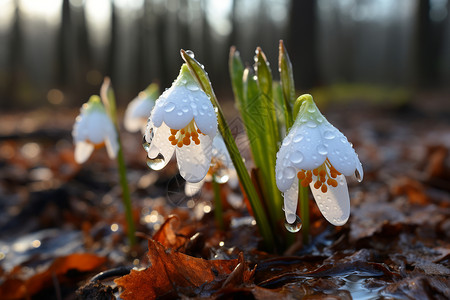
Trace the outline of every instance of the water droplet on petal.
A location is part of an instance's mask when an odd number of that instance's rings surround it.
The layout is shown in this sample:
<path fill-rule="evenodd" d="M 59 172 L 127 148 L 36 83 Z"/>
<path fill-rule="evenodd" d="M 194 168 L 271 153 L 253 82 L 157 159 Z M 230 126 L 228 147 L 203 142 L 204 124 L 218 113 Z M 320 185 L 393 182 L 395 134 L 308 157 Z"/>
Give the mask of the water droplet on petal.
<path fill-rule="evenodd" d="M 303 138 L 303 135 L 302 134 L 298 134 L 294 136 L 293 141 L 296 143 L 300 142 Z"/>
<path fill-rule="evenodd" d="M 189 112 L 189 108 L 187 106 L 183 106 L 182 109 L 183 112 L 185 113 Z"/>
<path fill-rule="evenodd" d="M 187 89 L 189 89 L 191 91 L 195 91 L 199 90 L 199 88 L 197 84 L 193 83 L 189 83 L 186 85 Z"/>
<path fill-rule="evenodd" d="M 193 109 L 196 109 L 197 108 L 197 104 L 193 102 L 191 102 L 190 105 Z"/>
<path fill-rule="evenodd" d="M 182 116 L 183 114 L 183 112 L 182 111 L 178 111 L 177 114 L 178 116 Z"/>
<path fill-rule="evenodd" d="M 169 102 L 164 106 L 164 110 L 167 112 L 172 112 L 175 108 L 175 104 L 171 102 Z"/>
<path fill-rule="evenodd" d="M 335 138 L 335 134 L 332 131 L 328 130 L 324 132 L 324 138 L 330 140 Z"/>
<path fill-rule="evenodd" d="M 315 108 L 313 106 L 309 106 L 307 110 L 309 111 L 307 112 L 314 113 L 315 112 Z"/>
<path fill-rule="evenodd" d="M 296 220 L 292 223 L 288 223 L 286 219 L 285 222 L 285 227 L 289 232 L 294 233 L 299 232 L 302 227 L 302 221 L 300 217 L 296 215 Z"/>
<path fill-rule="evenodd" d="M 355 176 L 357 181 L 360 182 L 362 181 L 362 177 L 358 170 L 356 168 L 355 172 Z"/>
<path fill-rule="evenodd" d="M 142 145 L 145 151 L 148 152 L 148 151 L 150 147 L 150 143 L 147 142 L 145 136 L 143 136 L 142 143 Z"/>
<path fill-rule="evenodd" d="M 153 127 L 149 129 L 149 134 L 143 136 L 142 143 L 143 148 L 148 152 L 149 146 L 150 148 L 150 143 L 151 143 L 154 136 L 154 132 Z M 150 139 L 151 140 L 147 142 L 146 136 L 148 136 Z"/>
<path fill-rule="evenodd" d="M 283 170 L 283 176 L 288 179 L 290 179 L 294 178 L 296 174 L 295 169 L 291 167 L 288 167 Z"/>
<path fill-rule="evenodd" d="M 165 163 L 165 161 L 164 156 L 160 153 L 154 158 L 148 158 L 147 156 L 147 160 L 146 162 L 149 167 L 154 170 L 160 170 L 164 167 Z"/>
<path fill-rule="evenodd" d="M 195 57 L 194 52 L 190 50 L 187 50 L 184 52 L 192 58 L 194 58 Z"/>
<path fill-rule="evenodd" d="M 310 121 L 305 125 L 310 128 L 314 128 L 318 126 L 317 125 L 315 122 Z"/>
<path fill-rule="evenodd" d="M 283 178 L 283 173 L 280 171 L 278 172 L 277 172 L 276 176 L 277 174 L 277 179 L 280 180 L 284 179 Z"/>
<path fill-rule="evenodd" d="M 302 153 L 299 151 L 295 151 L 290 154 L 290 159 L 292 163 L 297 164 L 303 161 L 304 157 Z"/>
<path fill-rule="evenodd" d="M 340 139 L 342 143 L 348 143 L 348 141 L 346 137 L 343 137 Z"/>
<path fill-rule="evenodd" d="M 327 155 L 328 153 L 327 148 L 323 145 L 318 145 L 317 148 L 318 153 L 321 155 Z"/>

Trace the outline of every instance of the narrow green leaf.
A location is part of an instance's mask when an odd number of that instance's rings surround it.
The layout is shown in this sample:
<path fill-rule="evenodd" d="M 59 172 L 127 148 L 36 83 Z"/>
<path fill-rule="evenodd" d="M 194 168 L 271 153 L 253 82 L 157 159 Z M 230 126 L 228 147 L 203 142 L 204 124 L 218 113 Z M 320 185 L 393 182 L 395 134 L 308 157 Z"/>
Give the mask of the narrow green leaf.
<path fill-rule="evenodd" d="M 219 130 L 223 138 L 241 183 L 252 207 L 253 212 L 260 232 L 263 237 L 266 248 L 272 250 L 274 246 L 275 239 L 269 222 L 266 216 L 264 209 L 246 168 L 238 149 L 233 136 L 227 124 L 222 110 L 215 95 L 208 76 L 204 70 L 200 63 L 183 50 L 181 50 L 181 55 L 193 75 L 201 86 L 203 90 L 210 98 L 212 103 L 217 109 L 218 120 L 219 126 Z"/>
<path fill-rule="evenodd" d="M 239 53 L 234 46 L 230 48 L 229 65 L 229 69 L 231 80 L 233 90 L 238 106 L 242 106 L 243 96 L 243 80 L 242 82 L 243 77 L 244 67 L 240 58 Z"/>
<path fill-rule="evenodd" d="M 292 107 L 295 100 L 295 87 L 293 74 L 292 65 L 287 52 L 285 48 L 282 40 L 280 40 L 279 47 L 279 68 L 281 83 L 282 88 L 285 102 L 285 106 L 288 112 L 286 119 L 286 127 L 287 132 L 291 126 L 293 125 L 292 113 Z"/>

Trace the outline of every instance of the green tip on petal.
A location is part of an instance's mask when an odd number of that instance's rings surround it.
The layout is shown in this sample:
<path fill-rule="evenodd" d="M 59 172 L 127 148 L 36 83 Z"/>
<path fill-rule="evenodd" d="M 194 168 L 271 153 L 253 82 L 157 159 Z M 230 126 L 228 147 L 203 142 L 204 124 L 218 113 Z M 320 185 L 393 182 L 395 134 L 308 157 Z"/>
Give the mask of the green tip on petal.
<path fill-rule="evenodd" d="M 311 104 L 315 106 L 313 98 L 310 94 L 304 94 L 300 96 L 299 96 L 295 102 L 293 112 L 294 121 L 296 119 L 298 114 L 299 114 L 301 108 L 304 103 L 308 103 L 305 105 L 311 105 Z"/>
<path fill-rule="evenodd" d="M 150 98 L 154 100 L 155 100 L 159 97 L 160 93 L 159 85 L 156 83 L 151 83 L 144 91 L 147 95 Z"/>
<path fill-rule="evenodd" d="M 105 111 L 105 110 L 100 97 L 97 95 L 92 95 L 89 99 L 87 103 L 83 106 L 85 108 L 86 112 L 101 111 Z"/>
<path fill-rule="evenodd" d="M 181 67 L 180 72 L 175 82 L 174 83 L 175 86 L 185 85 L 189 85 L 194 84 L 198 86 L 198 84 L 197 82 L 192 75 L 186 63 L 184 63 Z"/>

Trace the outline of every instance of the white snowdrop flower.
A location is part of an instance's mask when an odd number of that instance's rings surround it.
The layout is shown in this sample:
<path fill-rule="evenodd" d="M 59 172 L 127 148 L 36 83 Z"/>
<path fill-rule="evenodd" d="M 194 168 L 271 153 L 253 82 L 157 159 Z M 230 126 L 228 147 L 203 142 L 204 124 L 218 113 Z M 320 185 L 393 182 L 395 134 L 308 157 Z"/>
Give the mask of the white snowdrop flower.
<path fill-rule="evenodd" d="M 345 224 L 349 218 L 350 210 L 350 200 L 345 176 L 355 175 L 357 180 L 361 181 L 363 177 L 363 170 L 360 161 L 351 144 L 341 132 L 327 121 L 318 109 L 310 95 L 302 95 L 303 102 L 294 124 L 285 138 L 277 154 L 276 169 L 276 182 L 280 191 L 284 193 L 284 206 L 286 221 L 291 224 L 295 222 L 298 197 L 298 182 L 304 187 L 310 186 L 314 198 L 322 214 L 332 225 L 339 226 Z"/>
<path fill-rule="evenodd" d="M 181 69 L 179 75 L 170 88 L 165 91 L 157 100 L 150 116 L 145 134 L 146 148 L 150 161 L 154 160 L 155 164 L 148 164 L 155 169 L 161 169 L 166 165 L 176 151 L 177 162 L 180 174 L 187 182 L 199 182 L 204 178 L 209 169 L 212 155 L 212 142 L 217 132 L 217 117 L 213 106 L 209 98 L 191 75 L 188 67 L 184 64 Z"/>
<path fill-rule="evenodd" d="M 83 105 L 80 111 L 80 115 L 76 119 L 72 133 L 75 145 L 75 159 L 77 163 L 83 163 L 88 159 L 95 148 L 99 148 L 105 145 L 110 158 L 115 158 L 119 148 L 117 133 L 114 124 L 106 112 L 101 102 L 100 97 L 96 96 L 91 96 L 88 102 Z"/>
<path fill-rule="evenodd" d="M 209 170 L 207 174 L 203 179 L 196 183 L 186 182 L 185 189 L 185 194 L 188 196 L 192 196 L 198 193 L 201 189 L 205 182 L 211 182 L 213 178 L 219 183 L 227 183 L 233 188 L 237 187 L 238 183 L 238 179 L 237 174 L 225 144 L 221 136 L 217 135 L 213 140 L 212 147 L 212 157 L 211 164 Z"/>
<path fill-rule="evenodd" d="M 146 128 L 147 120 L 154 106 L 156 100 L 159 95 L 159 89 L 157 84 L 153 83 L 154 84 L 149 85 L 146 90 L 140 92 L 138 96 L 129 103 L 125 112 L 124 121 L 124 125 L 126 130 L 130 132 L 136 132 L 140 130 L 144 133 Z"/>

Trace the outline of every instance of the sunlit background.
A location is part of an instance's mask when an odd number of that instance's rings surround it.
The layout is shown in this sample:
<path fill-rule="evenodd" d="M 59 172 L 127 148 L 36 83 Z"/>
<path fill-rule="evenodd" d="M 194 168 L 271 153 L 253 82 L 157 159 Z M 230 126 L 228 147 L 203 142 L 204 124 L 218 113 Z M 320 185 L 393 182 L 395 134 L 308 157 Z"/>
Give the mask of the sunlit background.
<path fill-rule="evenodd" d="M 158 81 L 166 88 L 176 76 L 182 61 L 179 55 L 180 48 L 193 50 L 198 60 L 204 64 L 210 75 L 217 93 L 225 98 L 231 98 L 231 89 L 228 79 L 227 59 L 230 46 L 235 44 L 245 62 L 252 63 L 255 48 L 260 45 L 272 63 L 272 71 L 276 74 L 278 40 L 283 39 L 293 62 L 297 88 L 302 91 L 339 84 L 364 85 L 379 87 L 400 87 L 406 89 L 444 89 L 450 85 L 450 28 L 448 0 L 321 0 L 314 1 L 264 0 L 27 0 L 0 0 L 0 107 L 5 109 L 32 108 L 43 106 L 75 106 L 87 100 L 89 95 L 97 92 L 104 76 L 111 76 L 120 104 L 124 105 L 151 82 Z"/>

